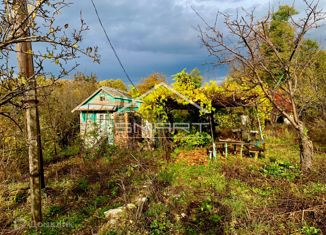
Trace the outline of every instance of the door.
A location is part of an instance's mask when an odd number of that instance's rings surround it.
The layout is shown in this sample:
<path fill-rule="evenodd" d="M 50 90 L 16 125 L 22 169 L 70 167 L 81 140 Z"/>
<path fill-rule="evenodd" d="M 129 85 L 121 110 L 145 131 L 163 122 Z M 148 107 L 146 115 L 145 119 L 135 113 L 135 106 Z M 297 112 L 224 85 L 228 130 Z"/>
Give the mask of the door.
<path fill-rule="evenodd" d="M 106 136 L 109 144 L 114 144 L 114 131 L 113 126 L 114 128 L 113 121 L 113 114 L 109 113 L 105 114 L 100 114 L 99 118 L 100 120 L 100 130 L 101 136 Z"/>

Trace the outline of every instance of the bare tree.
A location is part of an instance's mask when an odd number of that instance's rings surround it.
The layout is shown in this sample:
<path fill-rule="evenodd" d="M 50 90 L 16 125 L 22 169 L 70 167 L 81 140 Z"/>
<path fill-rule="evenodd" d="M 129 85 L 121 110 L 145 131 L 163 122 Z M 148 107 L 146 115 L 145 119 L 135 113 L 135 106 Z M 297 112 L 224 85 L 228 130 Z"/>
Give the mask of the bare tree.
<path fill-rule="evenodd" d="M 70 5 L 63 0 L 62 1 L 40 0 L 4 0 L 0 12 L 0 36 L 1 40 L 0 45 L 0 58 L 2 62 L 0 65 L 0 115 L 8 117 L 14 121 L 14 118 L 4 111 L 6 106 L 13 106 L 26 109 L 26 122 L 27 140 L 29 160 L 30 186 L 33 222 L 37 225 L 42 221 L 41 204 L 41 188 L 40 175 L 42 167 L 42 154 L 37 99 L 37 90 L 45 84 L 37 85 L 37 76 L 41 75 L 50 77 L 54 81 L 66 75 L 79 65 L 75 64 L 69 67 L 67 62 L 77 58 L 78 53 L 86 55 L 98 62 L 97 47 L 80 48 L 78 44 L 82 39 L 82 33 L 88 29 L 83 20 L 79 29 L 70 29 L 69 23 L 57 23 L 56 20 L 62 8 Z M 50 62 L 57 66 L 57 73 L 46 73 L 45 65 Z M 18 60 L 18 71 L 10 59 L 16 52 Z M 32 49 L 32 43 L 38 43 L 37 51 Z"/>
<path fill-rule="evenodd" d="M 21 107 L 21 103 L 15 101 L 14 97 L 22 97 L 23 94 L 30 89 L 26 84 L 27 78 L 22 78 L 17 76 L 18 72 L 11 59 L 17 51 L 16 46 L 17 43 L 30 42 L 35 44 L 33 51 L 26 52 L 34 56 L 34 65 L 35 69 L 34 76 L 42 75 L 52 79 L 54 81 L 63 77 L 78 66 L 77 62 L 72 63 L 68 61 L 74 60 L 82 54 L 88 56 L 98 63 L 97 47 L 91 47 L 81 48 L 79 45 L 83 38 L 83 33 L 88 30 L 88 27 L 80 15 L 80 27 L 77 29 L 73 28 L 66 22 L 58 22 L 57 18 L 65 8 L 72 4 L 64 0 L 28 0 L 28 14 L 19 22 L 18 15 L 14 13 L 14 0 L 2 0 L 0 11 L 0 58 L 1 62 L 0 67 L 0 108 L 6 104 L 15 105 Z M 52 73 L 48 71 L 44 70 L 44 65 L 50 63 L 56 67 Z M 37 85 L 37 88 L 44 86 L 44 85 Z M 30 31 L 26 35 L 26 30 Z"/>
<path fill-rule="evenodd" d="M 305 171 L 312 169 L 313 149 L 312 142 L 307 134 L 307 130 L 299 114 L 300 107 L 296 98 L 305 94 L 299 94 L 298 84 L 300 80 L 305 79 L 305 71 L 314 61 L 317 51 L 309 56 L 303 58 L 299 55 L 306 36 L 309 31 L 318 27 L 325 18 L 325 12 L 318 9 L 318 2 L 314 1 L 305 1 L 306 9 L 302 18 L 295 18 L 288 12 L 289 19 L 287 23 L 293 31 L 293 40 L 287 42 L 287 49 L 286 54 L 283 50 L 275 41 L 275 35 L 271 34 L 272 21 L 277 17 L 271 9 L 263 19 L 256 19 L 255 14 L 255 9 L 250 11 L 244 10 L 234 16 L 222 12 L 218 12 L 215 23 L 211 25 L 195 10 L 196 14 L 205 22 L 205 27 L 199 27 L 201 38 L 204 45 L 212 56 L 217 59 L 217 64 L 230 64 L 234 72 L 233 74 L 238 81 L 254 87 L 259 86 L 265 95 L 280 113 L 286 117 L 297 131 L 300 139 L 300 157 L 302 170 Z M 279 92 L 283 98 L 291 104 L 290 110 L 284 108 L 275 98 L 275 94 Z M 217 24 L 222 17 L 222 26 Z M 276 69 L 282 73 L 277 75 Z"/>

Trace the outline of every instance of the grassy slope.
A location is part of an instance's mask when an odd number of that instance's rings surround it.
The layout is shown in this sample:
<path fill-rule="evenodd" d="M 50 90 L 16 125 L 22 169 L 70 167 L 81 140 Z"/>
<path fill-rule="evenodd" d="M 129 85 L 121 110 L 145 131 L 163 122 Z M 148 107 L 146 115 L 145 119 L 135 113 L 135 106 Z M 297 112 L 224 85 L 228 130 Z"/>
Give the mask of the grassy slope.
<path fill-rule="evenodd" d="M 108 155 L 94 159 L 85 159 L 79 156 L 49 165 L 46 169 L 48 186 L 44 194 L 43 207 L 45 223 L 66 223 L 71 227 L 43 228 L 43 232 L 47 234 L 90 234 L 99 230 L 107 222 L 102 212 L 129 202 L 140 193 L 144 184 L 148 181 L 152 182 L 149 204 L 145 207 L 140 217 L 130 213 L 130 224 L 124 224 L 114 231 L 102 232 L 108 234 L 118 234 L 128 230 L 135 234 L 199 234 L 313 234 L 318 231 L 326 234 L 326 207 L 325 203 L 326 179 L 324 168 L 326 161 L 325 154 L 316 154 L 314 171 L 303 177 L 298 169 L 298 148 L 290 137 L 274 137 L 267 140 L 266 158 L 257 160 L 232 156 L 227 159 L 221 158 L 206 165 L 190 166 L 181 161 L 165 164 L 159 151 L 130 153 L 125 150 L 109 151 Z M 19 188 L 28 187 L 27 178 L 18 180 L 25 182 L 0 184 L 0 208 L 2 216 L 0 222 L 4 232 L 20 234 L 24 231 L 33 235 L 34 230 L 20 225 L 15 228 L 13 221 L 30 220 L 27 191 Z"/>

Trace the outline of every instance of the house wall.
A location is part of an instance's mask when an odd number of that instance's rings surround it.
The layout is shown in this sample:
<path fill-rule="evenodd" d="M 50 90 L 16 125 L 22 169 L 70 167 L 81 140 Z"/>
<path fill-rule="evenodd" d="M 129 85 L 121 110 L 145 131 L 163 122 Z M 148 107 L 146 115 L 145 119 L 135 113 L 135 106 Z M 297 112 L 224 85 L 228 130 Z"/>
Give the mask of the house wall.
<path fill-rule="evenodd" d="M 90 147 L 95 145 L 99 140 L 103 138 L 107 138 L 108 143 L 126 147 L 132 147 L 141 139 L 142 135 L 141 131 L 138 129 L 134 129 L 134 123 L 141 125 L 141 121 L 139 117 L 136 117 L 134 113 L 130 112 L 126 112 L 122 113 L 114 112 L 109 113 L 105 112 L 93 112 L 92 115 L 96 114 L 97 119 L 95 121 L 89 119 L 85 122 L 80 122 L 80 133 L 85 142 L 86 146 Z M 101 115 L 107 115 L 107 119 L 103 122 L 103 120 L 98 118 Z"/>
<path fill-rule="evenodd" d="M 119 113 L 123 113 L 127 112 L 136 111 L 138 110 L 141 104 L 140 102 L 135 102 L 135 106 L 137 106 L 138 107 L 134 107 L 122 108 L 127 104 L 128 104 L 132 103 L 132 99 L 117 98 L 113 97 L 105 92 L 101 91 L 87 101 L 85 104 L 101 104 L 106 105 L 110 104 L 114 105 L 119 106 L 118 110 L 116 111 Z M 99 113 L 95 111 L 81 111 L 80 118 L 80 122 L 85 124 L 86 120 L 86 115 L 88 118 L 87 119 L 95 122 L 99 117 Z M 105 97 L 105 101 L 101 101 L 101 96 Z M 87 116 L 87 112 L 89 115 Z"/>
<path fill-rule="evenodd" d="M 140 129 L 135 129 L 135 123 L 136 123 L 141 126 L 141 120 L 139 116 L 135 115 L 136 114 L 132 112 L 118 113 L 117 112 L 113 114 L 114 122 L 116 124 L 114 130 L 114 139 L 115 139 L 114 143 L 117 145 L 125 147 L 130 148 L 134 147 L 141 139 L 142 138 L 142 134 Z"/>
<path fill-rule="evenodd" d="M 99 140 L 103 138 L 107 138 L 108 143 L 114 143 L 114 127 L 113 112 L 109 112 L 101 111 L 96 112 L 92 111 L 94 112 L 81 112 L 80 117 L 81 118 L 80 125 L 80 133 L 83 139 L 84 139 L 87 146 L 92 146 Z"/>
<path fill-rule="evenodd" d="M 133 103 L 132 99 L 116 98 L 110 95 L 103 91 L 100 91 L 83 104 L 85 105 L 89 104 L 104 105 L 113 105 L 118 106 L 118 110 L 116 112 L 108 111 L 80 111 L 80 132 L 82 137 L 84 138 L 87 145 L 92 146 L 98 139 L 103 138 L 104 135 L 107 135 L 109 143 L 113 143 L 123 145 L 129 145 L 130 134 L 126 127 L 125 132 L 117 132 L 115 127 L 115 123 L 124 123 L 132 122 L 132 117 L 131 111 L 139 110 L 138 109 L 142 103 L 136 101 L 133 105 L 138 107 L 132 107 L 122 108 L 127 104 Z M 100 120 L 101 115 L 105 114 L 110 115 L 109 121 L 110 125 L 109 127 L 103 127 L 103 121 Z M 101 100 L 101 96 L 105 97 L 105 100 Z"/>

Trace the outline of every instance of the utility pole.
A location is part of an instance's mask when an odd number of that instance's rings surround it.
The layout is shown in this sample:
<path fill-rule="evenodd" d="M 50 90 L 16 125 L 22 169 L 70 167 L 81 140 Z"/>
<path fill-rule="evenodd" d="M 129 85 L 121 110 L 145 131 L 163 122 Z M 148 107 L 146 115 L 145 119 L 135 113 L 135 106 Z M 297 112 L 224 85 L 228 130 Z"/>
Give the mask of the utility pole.
<path fill-rule="evenodd" d="M 31 209 L 33 221 L 35 226 L 39 226 L 42 221 L 41 188 L 41 167 L 42 169 L 41 162 L 42 150 L 41 145 L 39 121 L 38 106 L 36 86 L 36 80 L 33 61 L 31 42 L 21 42 L 16 44 L 19 72 L 19 76 L 27 81 L 27 90 L 25 95 L 26 115 L 27 137 L 28 146 L 29 164 L 30 186 Z M 17 29 L 17 34 L 27 38 L 30 34 L 27 17 L 28 17 L 27 0 L 13 0 L 12 4 L 13 8 L 14 17 L 13 17 L 16 22 L 12 22 L 21 28 Z"/>

